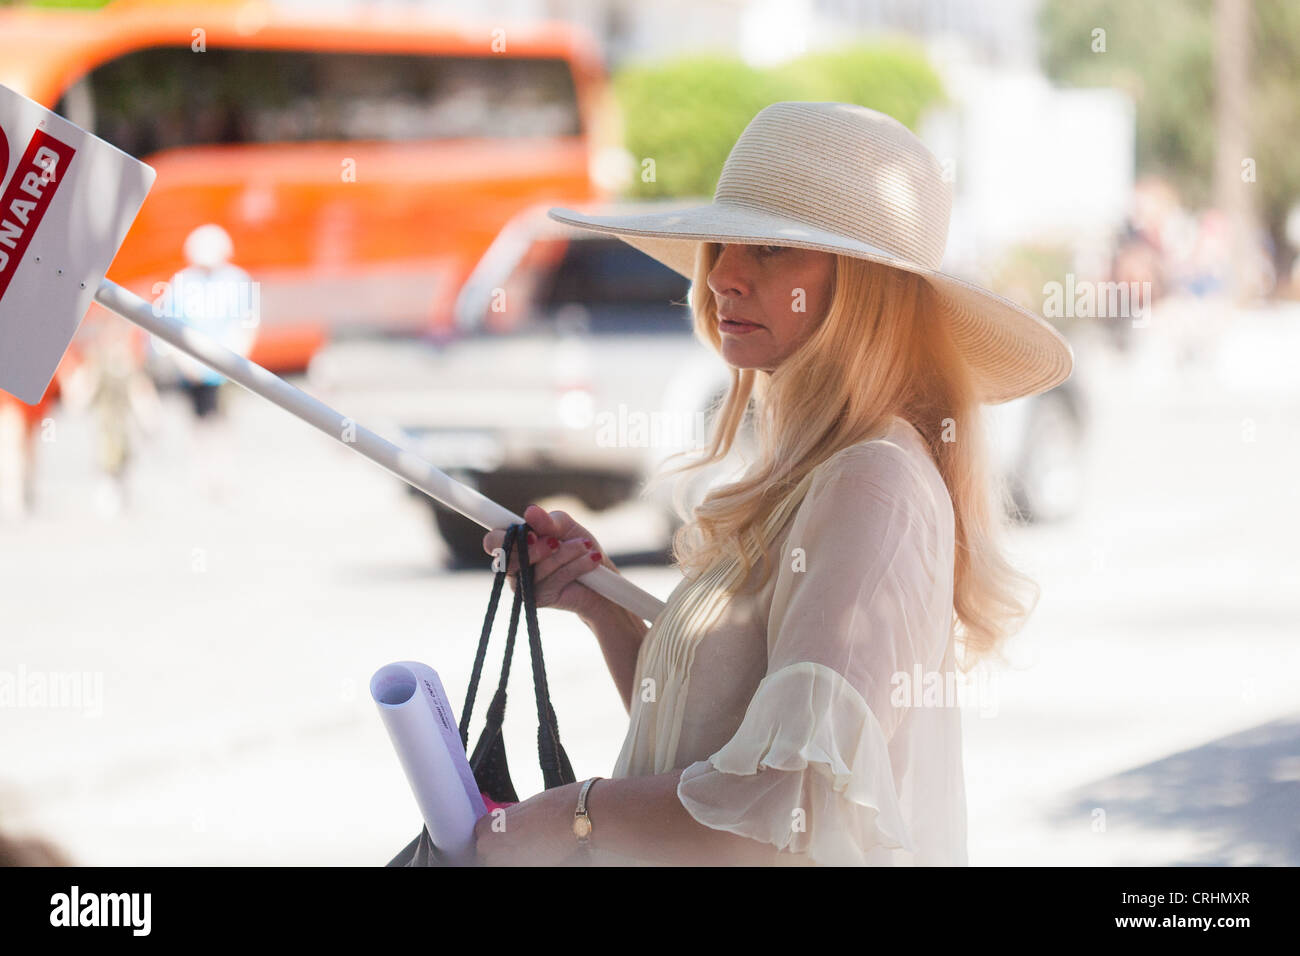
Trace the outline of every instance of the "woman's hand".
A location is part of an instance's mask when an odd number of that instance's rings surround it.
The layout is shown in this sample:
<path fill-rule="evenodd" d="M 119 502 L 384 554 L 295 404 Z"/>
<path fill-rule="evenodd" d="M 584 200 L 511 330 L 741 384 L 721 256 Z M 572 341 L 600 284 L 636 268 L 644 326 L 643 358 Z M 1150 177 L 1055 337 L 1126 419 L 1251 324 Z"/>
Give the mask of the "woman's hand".
<path fill-rule="evenodd" d="M 545 790 L 525 800 L 498 811 L 490 811 L 478 819 L 475 829 L 477 864 L 483 866 L 552 866 L 586 863 L 572 828 L 574 814 L 581 783 L 576 782 Z"/>
<path fill-rule="evenodd" d="M 529 563 L 533 565 L 535 598 L 538 607 L 551 607 L 574 612 L 585 621 L 590 620 L 614 604 L 608 599 L 577 582 L 577 578 L 602 564 L 617 572 L 617 568 L 603 553 L 593 536 L 564 511 L 547 512 L 533 503 L 523 513 L 524 520 L 536 532 L 528 546 Z M 484 551 L 491 555 L 504 546 L 505 529 L 495 529 L 486 533 L 483 540 Z M 516 546 L 507 567 L 509 584 L 513 592 L 516 586 L 515 574 L 519 568 Z"/>

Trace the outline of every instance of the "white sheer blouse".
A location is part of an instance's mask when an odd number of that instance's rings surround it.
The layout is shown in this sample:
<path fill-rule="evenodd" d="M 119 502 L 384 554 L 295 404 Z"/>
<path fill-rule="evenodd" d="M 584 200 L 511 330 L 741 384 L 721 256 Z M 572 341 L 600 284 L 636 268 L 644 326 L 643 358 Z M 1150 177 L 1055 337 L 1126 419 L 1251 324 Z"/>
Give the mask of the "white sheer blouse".
<path fill-rule="evenodd" d="M 844 449 L 813 470 L 773 514 L 764 530 L 776 568 L 761 591 L 729 600 L 721 593 L 725 582 L 741 574 L 734 558 L 679 584 L 644 639 L 638 655 L 628 733 L 611 778 L 681 772 L 677 793 L 685 809 L 703 824 L 771 844 L 774 865 L 967 865 L 966 810 L 959 709 L 955 701 L 922 696 L 926 688 L 954 686 L 953 608 L 954 522 L 951 498 L 921 436 L 910 424 L 896 417 L 884 436 Z M 638 862 L 601 851 L 594 862 L 610 864 Z"/>

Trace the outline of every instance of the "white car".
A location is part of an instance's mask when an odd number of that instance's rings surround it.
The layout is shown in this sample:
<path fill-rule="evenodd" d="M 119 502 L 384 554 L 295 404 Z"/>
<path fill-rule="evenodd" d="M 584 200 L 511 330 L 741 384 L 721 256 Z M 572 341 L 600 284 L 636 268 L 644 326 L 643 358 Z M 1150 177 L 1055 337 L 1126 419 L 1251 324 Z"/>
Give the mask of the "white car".
<path fill-rule="evenodd" d="M 731 383 L 726 363 L 694 338 L 687 301 L 688 280 L 618 239 L 567 227 L 546 217 L 547 202 L 521 213 L 498 235 L 463 286 L 455 306 L 456 334 L 442 341 L 413 339 L 342 341 L 325 346 L 312 360 L 307 380 L 347 408 L 366 409 L 361 421 L 388 423 L 399 439 L 445 472 L 519 514 L 531 502 L 559 493 L 573 496 L 595 511 L 634 497 L 664 457 L 705 443 L 710 411 Z M 424 495 L 456 564 L 483 564 L 482 527 Z M 675 527 L 668 485 L 646 500 L 662 512 L 667 527 Z M 601 212 L 670 208 L 677 203 L 602 204 Z M 730 474 L 732 458 L 718 472 Z"/>
<path fill-rule="evenodd" d="M 570 495 L 595 512 L 635 498 L 668 454 L 705 446 L 712 412 L 730 385 L 730 371 L 720 357 L 694 337 L 687 298 L 689 281 L 620 239 L 566 226 L 546 217 L 547 202 L 523 211 L 501 231 L 463 286 L 455 307 L 455 334 L 444 340 L 399 339 L 334 342 L 315 355 L 308 379 L 346 407 L 367 409 L 362 421 L 388 422 L 394 437 L 452 476 L 519 514 L 531 502 L 555 495 Z M 1055 416 L 1043 421 L 1041 397 L 1000 407 L 994 424 L 1003 445 L 1017 450 L 1004 464 L 1027 475 L 1026 511 L 1055 510 L 1062 502 L 1037 490 L 1035 458 L 1016 437 L 1031 427 L 1045 448 L 1044 434 L 1059 434 Z M 482 566 L 484 528 L 412 488 L 426 500 L 456 565 Z M 693 484 L 687 501 L 698 501 L 711 485 L 741 471 L 752 453 L 752 437 L 746 430 L 729 459 Z M 679 522 L 671 506 L 671 482 L 643 500 L 663 516 L 664 539 L 655 553 L 667 554 L 668 537 Z M 589 210 L 606 214 L 695 204 L 681 201 L 600 205 Z"/>

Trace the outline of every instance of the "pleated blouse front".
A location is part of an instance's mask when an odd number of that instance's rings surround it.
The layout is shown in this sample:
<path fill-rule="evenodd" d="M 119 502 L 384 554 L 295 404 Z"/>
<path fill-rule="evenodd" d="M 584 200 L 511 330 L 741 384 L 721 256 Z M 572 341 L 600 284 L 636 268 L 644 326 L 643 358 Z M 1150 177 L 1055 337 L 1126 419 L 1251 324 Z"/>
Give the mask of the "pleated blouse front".
<path fill-rule="evenodd" d="M 773 865 L 966 865 L 966 808 L 959 706 L 932 688 L 954 686 L 953 602 L 954 524 L 951 498 L 919 432 L 897 417 L 883 436 L 842 450 L 808 474 L 768 518 L 763 536 L 775 568 L 762 590 L 728 599 L 724 589 L 742 573 L 736 557 L 718 562 L 695 579 L 683 578 L 648 632 L 638 653 L 629 728 L 611 778 L 681 772 L 677 798 L 699 822 L 772 845 Z M 639 862 L 600 851 L 596 863 Z"/>

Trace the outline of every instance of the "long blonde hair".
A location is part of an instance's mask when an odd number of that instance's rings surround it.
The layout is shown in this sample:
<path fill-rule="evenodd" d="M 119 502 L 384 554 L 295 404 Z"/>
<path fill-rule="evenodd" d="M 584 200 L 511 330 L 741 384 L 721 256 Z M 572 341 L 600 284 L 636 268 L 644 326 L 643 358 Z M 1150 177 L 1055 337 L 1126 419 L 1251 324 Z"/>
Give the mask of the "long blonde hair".
<path fill-rule="evenodd" d="M 689 578 L 736 553 L 743 569 L 736 590 L 761 589 L 774 570 L 761 537 L 762 525 L 782 498 L 818 465 L 843 448 L 883 434 L 894 414 L 910 422 L 923 437 L 950 493 L 955 519 L 954 626 L 960 650 L 959 667 L 966 672 L 988 654 L 1000 657 L 1003 640 L 1018 630 L 1037 604 L 1041 588 L 1004 559 L 1001 542 L 1011 501 L 1007 481 L 993 472 L 974 382 L 938 313 L 935 291 L 921 276 L 854 257 L 835 255 L 834 291 L 825 317 L 772 373 L 731 367 L 731 386 L 716 413 L 704 456 L 654 476 L 652 486 L 675 474 L 683 478 L 728 456 L 742 424 L 753 423 L 759 459 L 738 479 L 710 490 L 672 537 L 673 558 Z M 721 354 L 715 301 L 706 279 L 722 249 L 718 243 L 700 242 L 690 300 L 696 337 Z M 760 577 L 750 582 L 754 554 L 762 564 Z M 1017 587 L 1033 591 L 1027 603 L 1018 596 Z"/>

